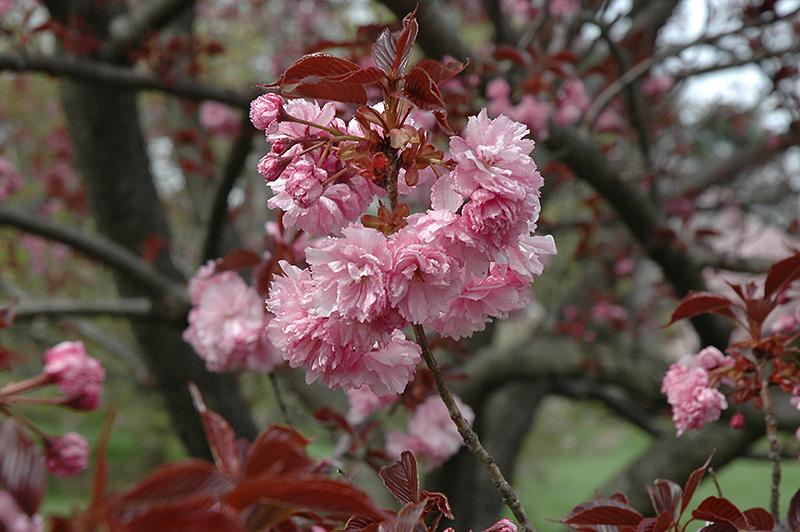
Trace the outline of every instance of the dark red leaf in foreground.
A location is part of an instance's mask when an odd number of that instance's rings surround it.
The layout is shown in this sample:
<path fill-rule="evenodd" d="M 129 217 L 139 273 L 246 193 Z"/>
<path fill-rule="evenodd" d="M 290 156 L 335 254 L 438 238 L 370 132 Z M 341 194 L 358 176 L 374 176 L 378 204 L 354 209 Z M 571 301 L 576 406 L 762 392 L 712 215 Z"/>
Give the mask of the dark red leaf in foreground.
<path fill-rule="evenodd" d="M 775 525 L 774 520 L 769 512 L 762 508 L 753 508 L 744 511 L 744 515 L 751 528 L 758 531 L 772 531 Z"/>
<path fill-rule="evenodd" d="M 647 486 L 647 491 L 653 507 L 658 515 L 662 512 L 666 512 L 671 515 L 674 515 L 681 497 L 682 491 L 681 487 L 669 480 L 657 480 L 653 485 Z"/>
<path fill-rule="evenodd" d="M 414 68 L 424 70 L 437 85 L 456 76 L 466 68 L 467 64 L 451 60 L 452 61 L 441 62 L 429 59 L 426 59 L 416 64 Z"/>
<path fill-rule="evenodd" d="M 748 524 L 747 519 L 741 511 L 732 503 L 726 499 L 718 497 L 712 496 L 702 501 L 698 507 L 692 513 L 693 518 L 717 523 L 722 523 L 730 525 L 739 529 L 748 529 Z"/>
<path fill-rule="evenodd" d="M 164 504 L 173 499 L 201 496 L 220 496 L 231 487 L 231 482 L 212 464 L 203 460 L 190 459 L 186 461 L 163 465 L 159 467 L 123 495 L 121 499 L 126 505 L 135 505 Z"/>
<path fill-rule="evenodd" d="M 389 491 L 402 503 L 409 503 L 419 501 L 419 480 L 417 463 L 414 454 L 408 451 L 403 451 L 399 460 L 391 465 L 381 468 L 379 475 Z"/>
<path fill-rule="evenodd" d="M 800 252 L 776 263 L 771 266 L 765 281 L 765 298 L 769 298 L 794 280 L 800 277 Z"/>
<path fill-rule="evenodd" d="M 599 499 L 577 506 L 569 516 L 561 522 L 574 527 L 577 526 L 596 526 L 600 525 L 617 526 L 636 526 L 645 518 L 638 511 L 624 504 L 612 499 Z"/>
<path fill-rule="evenodd" d="M 236 449 L 234 432 L 226 420 L 221 416 L 207 408 L 199 390 L 193 383 L 189 387 L 196 409 L 201 417 L 207 440 L 215 462 L 219 470 L 233 477 L 237 476 L 240 470 L 239 457 Z"/>
<path fill-rule="evenodd" d="M 129 532 L 149 532 L 153 531 L 166 532 L 242 532 L 246 530 L 235 514 L 229 513 L 217 506 L 218 502 L 215 498 L 195 498 L 160 506 L 149 510 L 132 518 L 127 524 L 125 530 Z"/>
<path fill-rule="evenodd" d="M 309 471 L 314 464 L 305 452 L 308 440 L 292 428 L 276 425 L 272 425 L 259 436 L 249 448 L 245 468 L 245 475 L 251 477 L 263 473 L 269 473 L 273 474 Z"/>
<path fill-rule="evenodd" d="M 420 521 L 421 517 L 425 510 L 426 504 L 423 500 L 423 502 L 413 503 L 405 505 L 398 513 L 391 529 L 394 532 L 413 532 L 418 529 L 418 525 L 422 524 Z"/>
<path fill-rule="evenodd" d="M 715 294 L 704 292 L 694 292 L 684 298 L 673 312 L 670 321 L 665 325 L 668 326 L 680 320 L 704 314 L 713 312 L 730 314 L 730 308 L 733 303 L 726 297 Z"/>
<path fill-rule="evenodd" d="M 0 420 L 0 488 L 9 491 L 21 509 L 29 515 L 36 514 L 43 496 L 45 478 L 44 471 L 44 459 L 39 450 L 31 441 L 20 426 L 10 419 Z"/>
<path fill-rule="evenodd" d="M 347 483 L 325 477 L 263 474 L 255 478 L 246 480 L 225 496 L 225 501 L 235 509 L 241 510 L 255 502 L 271 503 L 324 514 L 337 518 L 347 519 L 354 515 L 372 517 L 383 519 L 383 512 L 376 508 L 367 494 Z"/>
<path fill-rule="evenodd" d="M 685 485 L 684 485 L 681 503 L 680 516 L 685 511 L 702 479 L 713 457 L 713 451 L 712 453 L 704 464 L 699 468 L 693 471 L 687 480 Z"/>

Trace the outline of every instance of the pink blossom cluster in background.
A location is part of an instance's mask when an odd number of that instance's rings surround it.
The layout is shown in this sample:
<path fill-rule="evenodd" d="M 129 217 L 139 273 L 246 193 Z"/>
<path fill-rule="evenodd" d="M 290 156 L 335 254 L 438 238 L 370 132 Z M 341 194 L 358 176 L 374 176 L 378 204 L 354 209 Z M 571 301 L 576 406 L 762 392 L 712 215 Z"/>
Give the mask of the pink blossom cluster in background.
<path fill-rule="evenodd" d="M 426 325 L 445 336 L 458 339 L 483 329 L 492 318 L 503 318 L 528 303 L 530 283 L 543 271 L 543 258 L 556 252 L 552 237 L 534 236 L 539 210 L 539 190 L 544 182 L 530 156 L 534 142 L 525 138 L 528 128 L 503 116 L 491 121 L 484 110 L 476 117 L 471 117 L 462 137 L 454 136 L 449 143 L 454 169 L 440 176 L 432 186 L 430 211 L 410 215 L 405 226 L 387 235 L 375 229 L 354 223 L 306 250 L 307 270 L 281 261 L 282 275 L 273 281 L 266 307 L 276 316 L 269 324 L 269 338 L 293 367 L 305 367 L 308 382 L 319 380 L 331 387 L 357 388 L 366 385 L 379 395 L 402 392 L 420 359 L 420 348 L 402 333 L 407 324 Z M 274 148 L 264 159 L 272 159 L 279 170 L 265 177 L 275 194 L 268 204 L 285 210 L 284 222 L 317 233 L 336 233 L 340 225 L 361 215 L 374 193 L 383 192 L 360 176 L 349 176 L 342 162 L 328 152 L 324 159 L 311 152 L 295 157 L 305 143 L 296 141 L 317 135 L 360 134 L 360 128 L 345 127 L 332 106 L 293 100 L 281 107 L 277 96 L 267 95 L 253 102 L 252 115 L 255 126 L 265 128 Z M 358 200 L 337 203 L 330 194 L 337 187 Z M 313 123 L 324 123 L 324 129 L 314 128 Z M 344 180 L 331 182 L 332 174 Z"/>
<path fill-rule="evenodd" d="M 459 450 L 463 442 L 456 426 L 450 417 L 446 406 L 438 395 L 432 395 L 417 407 L 408 423 L 408 428 L 406 432 L 394 431 L 387 434 L 387 452 L 394 457 L 399 457 L 403 450 L 408 450 L 414 453 L 429 468 L 435 467 L 445 462 Z M 475 415 L 471 408 L 456 397 L 455 402 L 467 422 L 471 425 L 474 421 Z"/>
<path fill-rule="evenodd" d="M 189 326 L 184 332 L 183 337 L 205 362 L 210 371 L 226 371 L 245 368 L 259 371 L 268 372 L 283 361 L 267 339 L 265 331 L 271 316 L 265 312 L 263 300 L 236 272 L 228 271 L 214 274 L 215 262 L 210 262 L 199 270 L 190 282 L 189 293 L 193 307 L 188 316 Z"/>
<path fill-rule="evenodd" d="M 200 105 L 199 112 L 199 120 L 204 129 L 211 133 L 226 136 L 232 136 L 237 133 L 241 125 L 241 121 L 237 114 L 230 106 L 214 101 L 205 101 Z"/>
<path fill-rule="evenodd" d="M 706 347 L 695 355 L 686 355 L 676 363 L 671 365 L 663 380 L 662 390 L 672 408 L 674 422 L 679 436 L 691 429 L 700 429 L 706 424 L 717 420 L 728 405 L 725 397 L 718 389 L 720 379 L 714 375 L 715 370 L 727 368 L 733 365 L 734 361 L 714 347 Z"/>
<path fill-rule="evenodd" d="M 366 420 L 369 416 L 383 407 L 396 403 L 399 399 L 399 395 L 395 394 L 382 395 L 380 396 L 371 391 L 366 385 L 361 387 L 352 389 L 346 391 L 349 406 L 347 414 L 347 421 L 352 424 L 359 424 Z"/>
<path fill-rule="evenodd" d="M 22 184 L 22 179 L 14 164 L 4 157 L 0 156 L 0 200 L 4 200 L 8 198 L 18 190 Z"/>

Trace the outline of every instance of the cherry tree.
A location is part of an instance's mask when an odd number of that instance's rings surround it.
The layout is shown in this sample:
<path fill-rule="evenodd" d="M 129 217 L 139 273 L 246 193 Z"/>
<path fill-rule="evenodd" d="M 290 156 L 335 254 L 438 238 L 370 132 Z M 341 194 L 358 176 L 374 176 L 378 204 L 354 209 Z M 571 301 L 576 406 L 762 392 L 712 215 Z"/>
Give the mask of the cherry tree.
<path fill-rule="evenodd" d="M 59 323 L 151 378 L 192 461 L 164 465 L 122 493 L 107 489 L 105 460 L 99 452 L 90 502 L 79 515 L 53 522 L 64 529 L 204 526 L 208 529 L 438 527 L 514 530 L 515 524 L 498 518 L 503 502 L 524 530 L 543 516 L 513 488 L 523 440 L 543 399 L 551 395 L 597 401 L 652 436 L 651 446 L 599 492 L 602 498 L 576 506 L 563 523 L 580 530 L 609 526 L 677 531 L 693 518 L 727 530 L 798 527 L 799 494 L 787 510 L 779 507 L 781 454 L 780 431 L 793 435 L 800 424 L 798 249 L 798 8 L 788 1 L 643 2 L 559 1 L 292 2 L 24 0 L 1 3 L 0 82 L 8 98 L 1 104 L 0 209 L 8 301 L 0 322 L 15 338 L 0 354 L 3 368 L 33 352 L 26 322 L 42 317 Z M 0 478 L 3 527 L 16 515 L 30 530 L 43 525 L 37 511 L 44 473 L 74 473 L 87 466 L 87 443 L 77 434 L 49 436 L 25 419 L 15 405 L 40 402 L 84 410 L 96 408 L 104 371 L 78 342 L 63 342 L 46 351 L 38 377 L 16 377 L 21 367 L 0 384 L 4 438 L 21 451 L 0 458 L 35 463 L 22 479 Z M 721 495 L 688 505 L 710 462 L 716 470 L 747 452 L 767 434 L 773 471 L 769 509 L 740 510 Z M 258 431 L 238 381 L 243 373 L 268 374 L 287 420 L 295 416 L 282 397 L 289 387 L 339 442 L 324 461 L 309 457 L 302 434 L 279 424 Z M 374 468 L 401 506 L 388 511 L 355 485 L 330 476 L 351 463 Z M 697 100 L 719 73 L 751 72 L 757 86 L 737 100 Z M 91 321 L 109 316 L 131 325 L 124 342 Z M 524 331 L 508 342 L 497 323 L 511 316 Z M 388 412 L 405 415 L 401 428 L 382 426 Z M 28 392 L 55 384 L 59 394 L 42 399 Z M 703 16 L 705 21 L 689 38 L 679 33 Z M 418 469 L 426 470 L 426 490 L 419 486 Z M 663 427 L 670 411 L 676 430 Z M 542 316 L 522 319 L 534 307 Z"/>

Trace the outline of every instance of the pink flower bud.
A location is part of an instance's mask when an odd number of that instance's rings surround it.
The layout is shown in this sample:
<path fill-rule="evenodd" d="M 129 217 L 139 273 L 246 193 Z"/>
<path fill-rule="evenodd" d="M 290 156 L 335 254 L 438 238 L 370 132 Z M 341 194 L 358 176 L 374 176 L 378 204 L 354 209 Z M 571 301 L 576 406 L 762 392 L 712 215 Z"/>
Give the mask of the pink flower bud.
<path fill-rule="evenodd" d="M 276 94 L 269 93 L 260 96 L 251 102 L 250 113 L 249 112 L 250 119 L 256 129 L 265 130 L 279 118 L 283 109 L 283 98 Z"/>
<path fill-rule="evenodd" d="M 517 526 L 513 522 L 508 519 L 504 518 L 482 532 L 517 532 Z"/>
<path fill-rule="evenodd" d="M 105 377 L 105 371 L 97 360 L 88 355 L 82 342 L 62 342 L 47 351 L 44 356 L 44 371 L 58 386 L 60 390 L 66 397 L 64 404 L 73 408 L 84 410 L 92 410 L 99 407 L 102 384 Z"/>
<path fill-rule="evenodd" d="M 264 178 L 266 182 L 274 181 L 280 177 L 280 176 L 291 162 L 293 160 L 289 157 L 282 157 L 273 153 L 270 153 L 261 158 L 257 166 L 257 170 Z"/>
<path fill-rule="evenodd" d="M 732 417 L 730 421 L 730 427 L 735 430 L 741 430 L 745 425 L 745 420 L 744 415 L 740 412 L 736 412 Z"/>
<path fill-rule="evenodd" d="M 88 466 L 89 450 L 87 441 L 80 435 L 76 433 L 67 433 L 62 436 L 49 439 L 46 444 L 46 451 L 45 464 L 48 471 L 54 475 L 59 476 L 72 476 L 84 470 Z"/>

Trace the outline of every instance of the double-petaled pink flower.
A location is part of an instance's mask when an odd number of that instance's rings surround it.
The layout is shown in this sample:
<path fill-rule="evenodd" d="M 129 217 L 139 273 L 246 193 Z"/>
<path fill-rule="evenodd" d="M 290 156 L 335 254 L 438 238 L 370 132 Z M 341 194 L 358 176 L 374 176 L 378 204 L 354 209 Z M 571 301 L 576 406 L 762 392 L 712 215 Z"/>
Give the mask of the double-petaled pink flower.
<path fill-rule="evenodd" d="M 87 468 L 89 456 L 89 448 L 86 439 L 82 436 L 76 433 L 66 433 L 64 435 L 47 439 L 45 443 L 45 466 L 50 473 L 61 477 L 76 475 Z"/>
<path fill-rule="evenodd" d="M 65 396 L 64 404 L 77 409 L 86 410 L 94 410 L 99 406 L 102 386 L 105 376 L 105 371 L 97 360 L 89 356 L 82 342 L 61 342 L 45 352 L 43 371 Z"/>
<path fill-rule="evenodd" d="M 718 420 L 722 410 L 727 409 L 727 402 L 725 397 L 713 384 L 709 371 L 728 364 L 727 358 L 714 348 L 705 348 L 698 356 L 684 359 L 680 362 L 671 365 L 662 382 L 662 392 L 666 394 L 668 403 L 672 406 L 673 420 L 679 436 L 691 429 L 701 429 L 705 424 Z"/>

